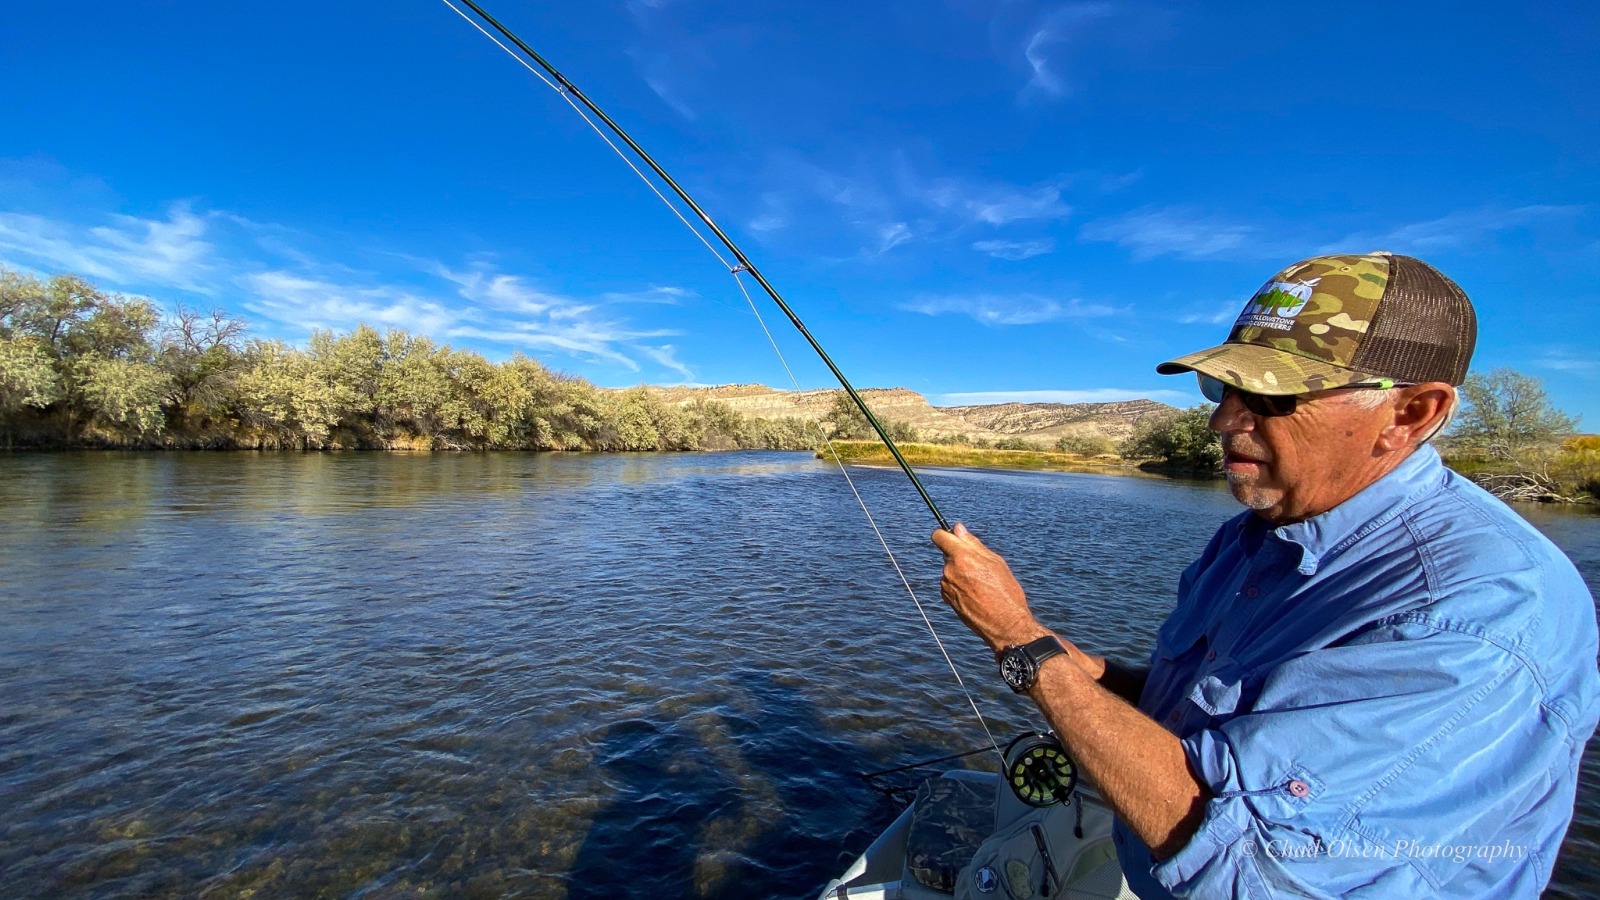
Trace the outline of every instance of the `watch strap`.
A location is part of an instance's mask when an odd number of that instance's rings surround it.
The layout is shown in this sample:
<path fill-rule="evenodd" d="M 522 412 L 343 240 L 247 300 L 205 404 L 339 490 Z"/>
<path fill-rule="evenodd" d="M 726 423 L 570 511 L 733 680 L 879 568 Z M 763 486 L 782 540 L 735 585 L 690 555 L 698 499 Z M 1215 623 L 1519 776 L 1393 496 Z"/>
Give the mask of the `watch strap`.
<path fill-rule="evenodd" d="M 1036 670 L 1046 660 L 1056 655 L 1065 653 L 1066 649 L 1057 636 L 1051 634 L 1036 639 L 1021 646 L 1034 662 Z"/>

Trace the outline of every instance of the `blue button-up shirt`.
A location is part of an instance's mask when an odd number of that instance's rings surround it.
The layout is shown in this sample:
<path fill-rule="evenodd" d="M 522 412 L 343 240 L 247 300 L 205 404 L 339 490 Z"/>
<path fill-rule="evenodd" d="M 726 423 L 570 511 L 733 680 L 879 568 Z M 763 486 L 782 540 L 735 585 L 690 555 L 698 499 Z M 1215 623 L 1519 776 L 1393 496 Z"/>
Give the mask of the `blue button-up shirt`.
<path fill-rule="evenodd" d="M 1226 523 L 1181 578 L 1177 607 L 1160 630 L 1140 709 L 1180 737 L 1192 770 L 1214 792 L 1197 835 L 1178 853 L 1158 863 L 1134 834 L 1119 823 L 1115 837 L 1129 883 L 1141 897 L 1536 897 L 1548 879 L 1574 804 L 1580 758 L 1600 711 L 1596 616 L 1592 598 L 1569 559 L 1514 512 L 1444 466 L 1426 445 L 1376 483 L 1326 514 L 1276 529 L 1249 511 Z"/>

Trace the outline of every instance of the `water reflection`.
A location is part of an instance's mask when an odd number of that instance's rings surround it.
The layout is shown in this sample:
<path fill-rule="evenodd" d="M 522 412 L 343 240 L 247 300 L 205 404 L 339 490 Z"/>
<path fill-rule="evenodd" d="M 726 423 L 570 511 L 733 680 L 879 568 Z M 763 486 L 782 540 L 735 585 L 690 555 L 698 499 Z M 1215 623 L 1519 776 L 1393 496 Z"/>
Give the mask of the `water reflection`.
<path fill-rule="evenodd" d="M 0 865 L 15 896 L 461 895 L 546 897 L 797 896 L 811 893 L 896 812 L 854 774 L 982 746 L 987 740 L 836 471 L 804 454 L 72 454 L 0 457 L 0 499 L 10 524 L 0 537 L 0 818 Z M 1235 506 L 1217 487 L 1086 475 L 928 470 L 925 480 L 943 507 L 1009 556 L 1043 616 L 1127 661 L 1144 657 L 1182 567 Z M 1037 714 L 993 678 L 991 657 L 939 603 L 931 517 L 895 470 L 852 470 L 998 739 L 1034 724 Z M 1598 773 L 1591 754 L 1554 894 L 1576 896 L 1595 879 Z M 1532 515 L 1595 579 L 1600 567 L 1600 519 Z"/>

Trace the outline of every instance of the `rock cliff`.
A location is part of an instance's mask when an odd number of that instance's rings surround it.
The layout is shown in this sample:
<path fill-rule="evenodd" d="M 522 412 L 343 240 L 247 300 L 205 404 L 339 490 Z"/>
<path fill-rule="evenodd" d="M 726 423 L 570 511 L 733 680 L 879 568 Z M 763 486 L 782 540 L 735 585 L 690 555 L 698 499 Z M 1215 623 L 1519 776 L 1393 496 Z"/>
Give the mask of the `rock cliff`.
<path fill-rule="evenodd" d="M 1151 416 L 1175 411 L 1173 407 L 1147 399 L 1129 401 L 1069 404 L 1049 403 L 1011 403 L 941 408 L 947 413 L 980 428 L 1009 436 L 1054 440 L 1064 436 L 1086 436 L 1098 433 L 1117 441 L 1130 435 L 1138 422 Z"/>
<path fill-rule="evenodd" d="M 923 438 L 934 439 L 964 435 L 971 439 L 998 440 L 1016 438 L 1049 445 L 1064 436 L 1103 436 L 1115 441 L 1127 437 L 1138 422 L 1147 417 L 1173 411 L 1172 407 L 1150 400 L 1070 404 L 1045 403 L 1035 404 L 1012 403 L 953 407 L 932 407 L 921 394 L 904 388 L 862 389 L 860 394 L 881 420 L 909 423 Z M 665 387 L 648 388 L 663 402 L 680 405 L 700 400 L 716 400 L 747 416 L 773 419 L 787 417 L 818 419 L 830 410 L 836 390 L 784 391 L 757 384 L 738 384 L 703 388 Z"/>

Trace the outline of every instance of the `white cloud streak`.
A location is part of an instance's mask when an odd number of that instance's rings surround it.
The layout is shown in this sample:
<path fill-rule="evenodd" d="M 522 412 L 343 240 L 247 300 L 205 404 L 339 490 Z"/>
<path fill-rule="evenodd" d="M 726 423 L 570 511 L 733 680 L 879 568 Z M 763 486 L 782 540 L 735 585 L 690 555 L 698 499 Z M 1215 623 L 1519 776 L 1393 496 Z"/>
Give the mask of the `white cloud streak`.
<path fill-rule="evenodd" d="M 1063 302 L 1037 294 L 1002 295 L 981 294 L 921 297 L 900 306 L 902 310 L 933 316 L 952 314 L 968 316 L 987 326 L 1030 325 L 1074 319 L 1096 318 L 1114 315 L 1117 310 L 1108 306 L 1084 303 L 1077 298 Z"/>
<path fill-rule="evenodd" d="M 1387 229 L 1353 232 L 1328 243 L 1308 235 L 1268 235 L 1265 229 L 1183 206 L 1147 207 L 1085 224 L 1080 233 L 1082 240 L 1112 242 L 1126 248 L 1134 260 L 1143 261 L 1163 256 L 1192 261 L 1226 258 L 1287 260 L 1328 253 L 1363 253 L 1382 250 L 1425 256 L 1444 251 L 1459 251 L 1485 245 L 1504 233 L 1530 230 L 1582 216 L 1582 207 L 1558 205 L 1531 205 L 1513 208 L 1487 207 L 1455 211 L 1432 219 L 1398 225 Z"/>
<path fill-rule="evenodd" d="M 1086 31 L 1097 21 L 1114 15 L 1114 7 L 1104 3 L 1073 3 L 1053 10 L 1038 26 L 1031 30 L 1022 48 L 1022 53 L 1031 73 L 1023 95 L 1042 94 L 1056 99 L 1070 94 L 1073 88 L 1065 73 L 1066 64 L 1074 48 L 1084 40 Z"/>
<path fill-rule="evenodd" d="M 109 216 L 110 224 L 84 228 L 34 215 L 19 213 L 0 213 L 0 253 L 19 256 L 46 268 L 119 283 L 142 280 L 203 294 L 215 292 L 207 279 L 214 247 L 204 238 L 209 224 L 205 218 L 192 213 L 186 204 L 173 204 L 165 219 L 145 219 L 122 215 Z"/>
<path fill-rule="evenodd" d="M 643 360 L 690 379 L 691 371 L 672 346 L 653 343 L 678 332 L 634 328 L 614 312 L 628 304 L 678 304 L 694 294 L 678 287 L 658 285 L 582 298 L 554 292 L 480 262 L 460 268 L 358 247 L 341 255 L 406 259 L 407 270 L 380 274 L 324 262 L 301 246 L 313 239 L 290 229 L 252 222 L 222 211 L 199 212 L 175 203 L 161 219 L 111 214 L 90 225 L 20 212 L 0 212 L 0 264 L 47 273 L 71 272 L 112 287 L 160 297 L 175 291 L 200 295 L 213 305 L 229 305 L 253 318 L 256 332 L 298 341 L 315 329 L 349 330 L 359 324 L 404 330 L 443 342 L 476 341 L 520 350 L 554 352 L 639 373 Z"/>
<path fill-rule="evenodd" d="M 636 349 L 643 353 L 662 367 L 681 374 L 685 382 L 693 382 L 695 377 L 693 371 L 686 365 L 676 358 L 676 349 L 671 343 L 655 347 L 636 345 Z"/>
<path fill-rule="evenodd" d="M 1069 218 L 1073 211 L 1063 195 L 1072 178 L 1061 176 L 1027 186 L 958 177 L 926 177 L 900 155 L 892 152 L 862 159 L 851 171 L 834 170 L 789 156 L 773 159 L 764 180 L 784 187 L 761 193 L 757 212 L 746 221 L 750 230 L 759 234 L 773 233 L 808 221 L 845 221 L 854 233 L 862 256 L 871 257 L 910 243 L 948 240 L 977 229 L 992 232 L 1019 223 L 1050 223 Z M 1008 241 L 1019 247 L 1041 247 L 1040 239 Z"/>
<path fill-rule="evenodd" d="M 1526 229 L 1547 221 L 1570 218 L 1582 214 L 1581 207 L 1556 205 L 1529 205 L 1515 208 L 1491 207 L 1455 211 L 1431 220 L 1400 225 L 1385 231 L 1356 232 L 1318 248 L 1317 253 L 1363 253 L 1380 250 L 1420 255 L 1478 245 L 1502 232 Z"/>
<path fill-rule="evenodd" d="M 989 240 L 973 242 L 972 248 L 996 258 L 1011 261 L 1018 261 L 1053 252 L 1056 244 L 1052 238 L 1032 240 Z"/>
<path fill-rule="evenodd" d="M 910 226 L 904 222 L 894 222 L 882 227 L 879 233 L 879 245 L 876 253 L 882 254 L 911 240 L 913 235 Z"/>
<path fill-rule="evenodd" d="M 280 323 L 293 323 L 306 330 L 321 329 L 343 330 L 361 323 L 381 328 L 398 328 L 439 339 L 457 320 L 457 314 L 438 303 L 399 289 L 381 286 L 351 286 L 313 278 L 285 271 L 264 271 L 245 274 L 239 279 L 251 296 L 243 305 L 251 314 Z"/>
<path fill-rule="evenodd" d="M 1254 228 L 1202 214 L 1188 208 L 1175 206 L 1159 208 L 1147 207 L 1118 216 L 1089 223 L 1080 231 L 1084 240 L 1113 242 L 1128 249 L 1134 260 L 1143 261 L 1166 255 L 1193 261 L 1240 255 L 1252 256 L 1273 255 L 1272 248 L 1263 248 Z"/>
<path fill-rule="evenodd" d="M 1242 300 L 1228 302 L 1206 309 L 1195 309 L 1178 316 L 1177 321 L 1181 324 L 1194 324 L 1217 325 L 1233 322 L 1238 316 L 1241 308 L 1244 304 Z"/>
<path fill-rule="evenodd" d="M 1592 352 L 1587 354 L 1565 347 L 1552 347 L 1546 349 L 1541 357 L 1533 362 L 1536 367 L 1554 370 L 1568 375 L 1593 376 L 1600 373 L 1600 360 L 1596 360 Z"/>
<path fill-rule="evenodd" d="M 921 192 L 921 198 L 926 205 L 937 210 L 954 210 L 970 221 L 996 226 L 1018 221 L 1044 221 L 1067 218 L 1072 209 L 1062 201 L 1063 184 L 1052 182 L 1023 189 L 1003 184 L 980 184 L 958 179 L 937 179 Z"/>

